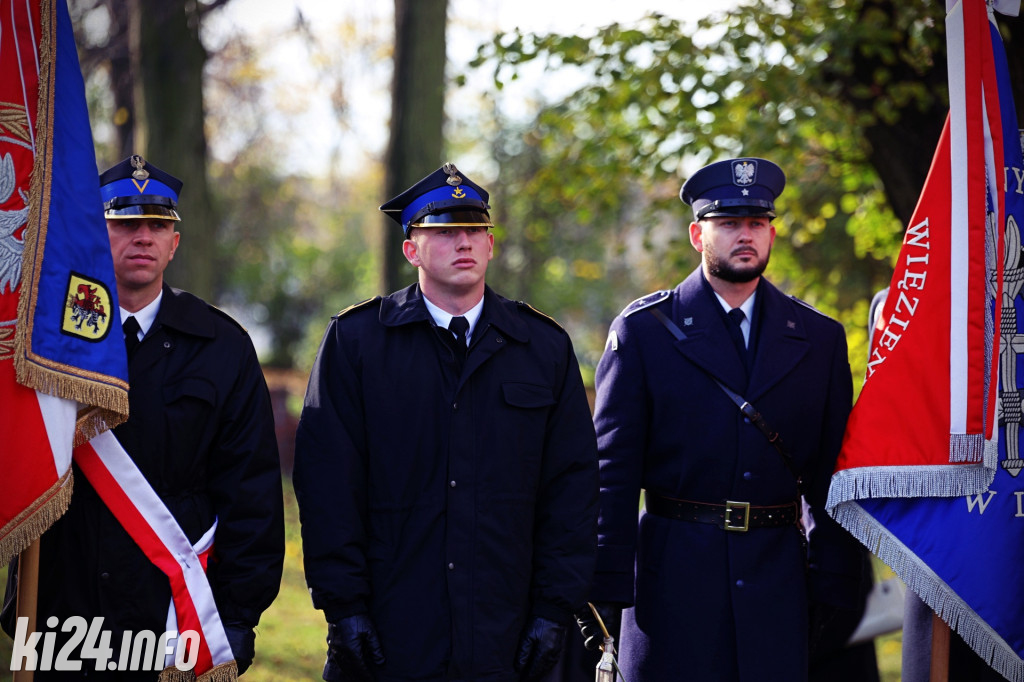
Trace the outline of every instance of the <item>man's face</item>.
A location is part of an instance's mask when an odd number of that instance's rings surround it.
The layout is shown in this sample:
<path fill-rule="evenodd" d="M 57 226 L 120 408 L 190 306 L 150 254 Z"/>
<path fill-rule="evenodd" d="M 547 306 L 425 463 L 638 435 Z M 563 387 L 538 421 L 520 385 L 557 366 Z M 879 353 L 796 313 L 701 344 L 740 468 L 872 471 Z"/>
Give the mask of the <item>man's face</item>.
<path fill-rule="evenodd" d="M 139 290 L 161 285 L 163 272 L 173 257 L 181 235 L 174 230 L 174 221 L 149 218 L 106 220 L 115 274 L 119 290 Z"/>
<path fill-rule="evenodd" d="M 769 261 L 771 247 L 775 237 L 775 229 L 768 216 L 748 217 L 710 217 L 690 224 L 690 243 L 701 253 L 707 274 L 727 282 L 740 283 L 753 281 L 763 273 Z"/>
<path fill-rule="evenodd" d="M 441 224 L 436 227 L 418 227 L 411 230 L 409 237 L 403 244 L 403 251 L 408 261 L 419 270 L 419 279 L 422 289 L 446 295 L 459 295 L 482 290 L 487 266 L 493 255 L 493 236 L 484 225 L 455 227 Z"/>

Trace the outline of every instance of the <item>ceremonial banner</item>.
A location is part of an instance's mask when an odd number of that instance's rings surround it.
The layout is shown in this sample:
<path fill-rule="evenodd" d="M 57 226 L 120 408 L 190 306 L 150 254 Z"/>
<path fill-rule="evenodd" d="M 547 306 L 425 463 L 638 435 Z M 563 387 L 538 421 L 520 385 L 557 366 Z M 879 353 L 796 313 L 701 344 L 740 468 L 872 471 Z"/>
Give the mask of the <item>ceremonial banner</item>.
<path fill-rule="evenodd" d="M 0 0 L 0 405 L 0 429 L 4 443 L 0 453 L 0 563 L 7 563 L 65 511 L 71 495 L 70 472 L 72 440 L 82 441 L 122 421 L 127 414 L 127 366 L 117 310 L 116 292 L 82 77 L 65 0 Z"/>
<path fill-rule="evenodd" d="M 827 506 L 830 513 L 886 563 L 992 667 L 1011 680 L 1024 680 L 1024 587 L 1016 575 L 1024 559 L 1024 479 L 1019 476 L 1024 363 L 1018 368 L 1017 355 L 1024 352 L 1024 261 L 1020 225 L 1024 224 L 1024 163 L 1004 51 L 990 8 L 984 0 L 963 0 L 946 8 L 951 108 L 923 192 L 908 228 L 883 309 L 874 328 L 866 381 L 850 418 Z M 1020 0 L 993 3 L 996 10 L 1016 15 Z"/>

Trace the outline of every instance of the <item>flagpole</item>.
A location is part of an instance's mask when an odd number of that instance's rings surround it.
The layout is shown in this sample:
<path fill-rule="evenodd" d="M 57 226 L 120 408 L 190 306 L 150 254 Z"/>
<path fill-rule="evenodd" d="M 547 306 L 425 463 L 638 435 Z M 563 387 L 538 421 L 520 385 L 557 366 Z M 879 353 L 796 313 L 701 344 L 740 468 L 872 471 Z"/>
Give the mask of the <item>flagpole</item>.
<path fill-rule="evenodd" d="M 948 682 L 949 676 L 949 662 L 951 630 L 948 624 L 939 617 L 937 613 L 933 612 L 932 617 L 932 643 L 930 663 L 930 682 Z"/>
<path fill-rule="evenodd" d="M 28 617 L 26 632 L 31 633 L 36 632 L 38 576 L 40 549 L 40 539 L 36 538 L 19 556 L 18 567 L 17 617 Z M 33 670 L 20 670 L 14 671 L 13 678 L 14 682 L 32 682 L 34 675 Z"/>

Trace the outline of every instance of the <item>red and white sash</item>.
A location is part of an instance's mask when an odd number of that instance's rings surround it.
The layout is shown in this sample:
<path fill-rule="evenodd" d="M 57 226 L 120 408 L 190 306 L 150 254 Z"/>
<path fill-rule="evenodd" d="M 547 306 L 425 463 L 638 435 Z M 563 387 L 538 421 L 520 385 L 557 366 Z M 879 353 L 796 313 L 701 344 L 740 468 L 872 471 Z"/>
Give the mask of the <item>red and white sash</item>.
<path fill-rule="evenodd" d="M 205 571 L 207 556 L 212 547 L 213 529 L 194 548 L 174 518 L 111 431 L 107 431 L 74 449 L 74 459 L 109 509 L 144 553 L 169 579 L 172 591 L 173 609 L 178 631 L 194 630 L 200 637 L 197 661 L 192 671 L 197 678 L 236 679 L 237 674 L 232 651 L 224 630 Z M 175 667 L 165 672 L 179 673 Z"/>

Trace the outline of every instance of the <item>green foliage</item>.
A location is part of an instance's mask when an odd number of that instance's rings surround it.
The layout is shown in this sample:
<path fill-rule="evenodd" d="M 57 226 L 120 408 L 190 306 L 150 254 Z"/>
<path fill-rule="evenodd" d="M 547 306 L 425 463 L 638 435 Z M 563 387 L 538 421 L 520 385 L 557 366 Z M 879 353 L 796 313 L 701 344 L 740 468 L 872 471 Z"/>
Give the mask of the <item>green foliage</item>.
<path fill-rule="evenodd" d="M 304 177 L 282 177 L 264 167 L 241 164 L 216 169 L 222 202 L 233 207 L 220 229 L 221 259 L 225 266 L 227 287 L 220 301 L 248 310 L 253 318 L 267 328 L 271 341 L 270 352 L 261 359 L 268 366 L 310 368 L 319 341 L 330 315 L 369 295 L 375 283 L 376 264 L 373 251 L 366 248 L 366 233 L 380 225 L 375 210 L 359 197 L 374 194 L 373 178 L 356 179 L 339 187 L 327 180 L 319 182 Z"/>
<path fill-rule="evenodd" d="M 683 178 L 707 161 L 737 155 L 768 157 L 786 169 L 789 185 L 778 201 L 778 234 L 768 275 L 776 284 L 848 324 L 852 358 L 867 355 L 862 339 L 868 301 L 875 291 L 887 285 L 904 229 L 892 210 L 863 132 L 870 126 L 883 126 L 935 103 L 944 94 L 922 86 L 920 75 L 932 69 L 944 39 L 934 26 L 941 9 L 921 0 L 901 4 L 836 0 L 828 3 L 764 1 L 706 18 L 692 32 L 671 17 L 652 13 L 635 26 L 609 25 L 589 36 L 535 35 L 513 30 L 480 47 L 472 66 L 488 69 L 500 91 L 532 62 L 552 72 L 576 71 L 585 83 L 562 100 L 544 106 L 529 124 L 518 126 L 499 120 L 492 142 L 503 180 L 496 203 L 509 228 L 501 236 L 507 271 L 527 294 L 564 318 L 582 320 L 585 355 L 599 352 L 606 323 L 625 303 L 653 288 L 674 285 L 697 261 L 685 233 L 691 214 L 675 195 Z M 858 80 L 866 63 L 873 66 L 867 80 Z M 931 149 L 910 151 L 930 159 Z"/>
<path fill-rule="evenodd" d="M 284 489 L 286 546 L 284 570 L 280 592 L 270 608 L 264 613 L 256 630 L 256 657 L 253 665 L 243 678 L 247 682 L 301 682 L 320 679 L 326 652 L 326 623 L 323 613 L 314 609 L 304 579 L 298 508 L 290 479 L 285 479 Z"/>

